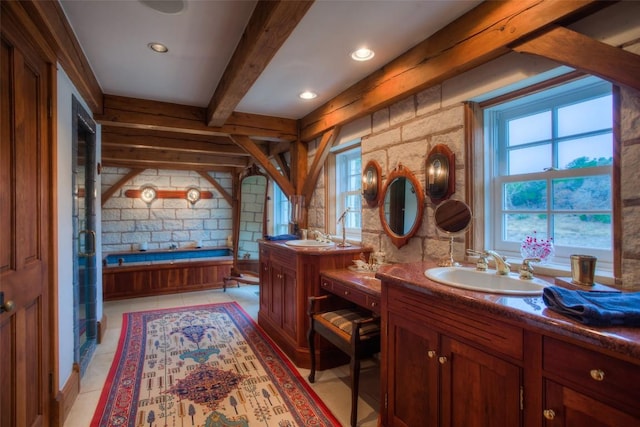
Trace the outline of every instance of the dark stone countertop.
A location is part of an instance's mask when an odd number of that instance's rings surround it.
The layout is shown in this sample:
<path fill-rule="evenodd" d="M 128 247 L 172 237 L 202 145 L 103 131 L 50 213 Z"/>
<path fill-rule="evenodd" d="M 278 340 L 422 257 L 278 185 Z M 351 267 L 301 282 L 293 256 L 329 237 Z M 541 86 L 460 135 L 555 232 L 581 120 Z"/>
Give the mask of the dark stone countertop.
<path fill-rule="evenodd" d="M 380 267 L 375 276 L 382 280 L 382 290 L 384 294 L 384 281 L 401 287 L 405 287 L 459 306 L 467 307 L 486 312 L 506 319 L 527 329 L 558 336 L 567 337 L 591 345 L 625 359 L 640 364 L 640 328 L 622 327 L 596 327 L 584 325 L 547 308 L 541 296 L 514 296 L 501 294 L 471 291 L 440 284 L 429 279 L 424 274 L 424 270 L 438 266 L 432 262 L 418 262 L 403 264 L 393 264 Z M 554 277 L 535 276 L 555 284 Z"/>

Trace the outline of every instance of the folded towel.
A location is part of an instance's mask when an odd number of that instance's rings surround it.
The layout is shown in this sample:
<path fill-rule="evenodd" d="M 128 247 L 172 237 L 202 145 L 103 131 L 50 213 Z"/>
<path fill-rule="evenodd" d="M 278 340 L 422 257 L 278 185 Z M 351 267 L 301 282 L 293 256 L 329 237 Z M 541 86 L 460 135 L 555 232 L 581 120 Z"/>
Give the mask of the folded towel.
<path fill-rule="evenodd" d="M 291 234 L 283 234 L 281 235 L 270 236 L 268 235 L 264 237 L 268 240 L 274 241 L 283 240 L 294 240 L 298 239 L 298 236 Z"/>
<path fill-rule="evenodd" d="M 574 319 L 586 325 L 601 326 L 640 326 L 640 293 L 602 292 L 591 292 L 579 290 L 570 290 L 555 286 L 549 286 L 543 290 L 543 301 L 550 309 Z"/>

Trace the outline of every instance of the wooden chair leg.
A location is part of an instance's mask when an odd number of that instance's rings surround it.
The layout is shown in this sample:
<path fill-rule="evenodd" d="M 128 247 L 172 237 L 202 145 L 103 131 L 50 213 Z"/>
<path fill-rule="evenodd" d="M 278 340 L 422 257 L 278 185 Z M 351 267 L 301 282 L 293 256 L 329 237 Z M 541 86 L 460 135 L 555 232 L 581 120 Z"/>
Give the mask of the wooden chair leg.
<path fill-rule="evenodd" d="M 310 354 L 310 360 L 311 364 L 310 369 L 310 373 L 308 377 L 309 380 L 312 384 L 315 380 L 316 357 L 315 352 L 315 332 L 313 328 L 313 320 L 310 321 L 312 322 L 307 335 Z"/>
<path fill-rule="evenodd" d="M 350 367 L 351 385 L 351 426 L 356 427 L 357 423 L 357 410 L 358 406 L 359 386 L 360 362 L 357 356 L 353 355 L 351 359 Z"/>

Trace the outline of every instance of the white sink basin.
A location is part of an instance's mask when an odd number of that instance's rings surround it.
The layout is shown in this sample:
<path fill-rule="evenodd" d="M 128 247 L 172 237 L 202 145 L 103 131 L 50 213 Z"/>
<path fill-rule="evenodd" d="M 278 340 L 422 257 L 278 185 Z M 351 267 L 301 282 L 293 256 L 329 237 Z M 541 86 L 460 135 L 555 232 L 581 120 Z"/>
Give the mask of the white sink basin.
<path fill-rule="evenodd" d="M 305 239 L 307 240 L 294 240 L 286 241 L 285 244 L 290 246 L 299 247 L 326 247 L 334 245 L 334 243 L 323 242 L 315 240 L 309 239 Z"/>
<path fill-rule="evenodd" d="M 540 295 L 545 287 L 550 285 L 548 282 L 535 278 L 528 280 L 520 279 L 518 275 L 514 273 L 507 275 L 497 275 L 495 270 L 479 271 L 474 268 L 460 267 L 439 267 L 435 268 L 427 269 L 424 273 L 426 277 L 432 280 L 446 285 L 476 291 L 504 294 L 517 295 Z"/>

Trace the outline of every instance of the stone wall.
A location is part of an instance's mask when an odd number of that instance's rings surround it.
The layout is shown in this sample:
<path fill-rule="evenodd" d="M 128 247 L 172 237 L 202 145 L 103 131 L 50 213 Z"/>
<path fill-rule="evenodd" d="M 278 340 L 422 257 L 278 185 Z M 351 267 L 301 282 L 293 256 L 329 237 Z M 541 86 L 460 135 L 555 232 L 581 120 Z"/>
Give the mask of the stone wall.
<path fill-rule="evenodd" d="M 403 100 L 368 117 L 360 131 L 363 165 L 373 158 L 381 165 L 384 183 L 387 175 L 400 162 L 416 175 L 424 192 L 425 178 L 425 160 L 431 148 L 438 143 L 446 144 L 455 153 L 456 167 L 456 191 L 452 198 L 465 201 L 465 181 L 467 172 L 464 145 L 464 103 L 448 104 L 444 99 L 442 86 L 436 86 Z M 622 286 L 629 289 L 640 289 L 640 188 L 637 184 L 640 180 L 640 92 L 621 89 L 621 128 L 622 150 L 621 178 L 622 220 Z M 397 249 L 383 231 L 379 216 L 378 208 L 370 208 L 363 202 L 363 223 L 362 242 L 375 250 L 384 250 L 390 262 L 411 262 L 444 258 L 448 252 L 448 241 L 437 233 L 433 223 L 433 204 L 425 197 L 425 208 L 422 224 L 416 235 L 404 247 Z M 323 182 L 319 182 L 309 207 L 309 218 L 310 228 L 323 229 L 324 223 L 322 210 L 326 196 Z M 464 259 L 464 237 L 455 239 L 454 249 L 455 259 Z M 474 198 L 483 198 L 483 193 L 475 191 Z M 315 150 L 315 141 L 310 147 L 310 156 Z M 481 221 L 474 221 L 475 226 L 479 226 Z"/>
<path fill-rule="evenodd" d="M 265 204 L 266 180 L 261 176 L 250 176 L 243 179 L 242 190 L 240 214 L 239 245 L 238 243 L 238 258 L 256 260 L 259 258 L 259 249 L 258 240 L 263 238 L 263 232 L 262 227 Z"/>
<path fill-rule="evenodd" d="M 201 242 L 203 247 L 226 246 L 228 237 L 232 234 L 232 207 L 208 181 L 195 172 L 185 171 L 148 169 L 124 184 L 102 207 L 102 253 L 121 251 L 139 250 L 141 243 L 146 242 L 149 249 L 167 249 L 172 245 L 182 248 L 196 247 L 196 242 Z M 148 205 L 140 199 L 125 197 L 125 191 L 131 189 L 138 190 L 148 185 L 160 190 L 174 190 L 183 191 L 192 187 L 213 193 L 213 199 L 202 199 L 192 205 L 185 199 L 156 199 Z M 102 194 L 128 173 L 128 169 L 104 167 L 102 173 Z M 232 182 L 230 173 L 211 173 L 212 177 L 231 195 Z"/>

